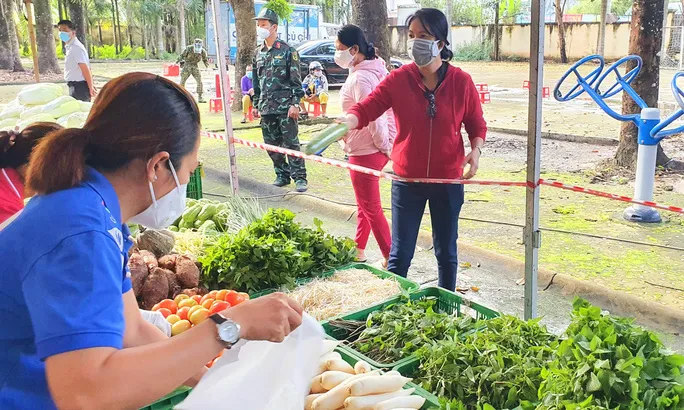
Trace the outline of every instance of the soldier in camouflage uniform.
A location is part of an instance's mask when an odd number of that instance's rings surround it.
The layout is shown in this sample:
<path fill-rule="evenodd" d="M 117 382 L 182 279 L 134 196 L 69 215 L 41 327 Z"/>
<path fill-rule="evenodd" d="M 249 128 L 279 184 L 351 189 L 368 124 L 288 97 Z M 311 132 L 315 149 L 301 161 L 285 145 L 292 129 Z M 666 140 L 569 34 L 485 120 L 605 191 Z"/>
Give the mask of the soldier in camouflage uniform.
<path fill-rule="evenodd" d="M 203 84 L 198 64 L 202 61 L 207 68 L 208 66 L 208 58 L 206 50 L 203 47 L 203 41 L 200 39 L 195 39 L 194 44 L 187 47 L 179 57 L 177 62 L 181 63 L 182 67 L 181 78 L 181 84 L 184 88 L 188 78 L 192 75 L 197 84 L 197 91 L 199 102 L 205 102 L 203 99 Z"/>
<path fill-rule="evenodd" d="M 299 56 L 296 50 L 277 38 L 278 18 L 273 11 L 263 7 L 257 17 L 257 34 L 262 44 L 256 49 L 253 64 L 254 108 L 260 113 L 263 138 L 265 143 L 294 150 L 300 150 L 298 135 L 299 103 L 304 94 L 302 87 L 299 64 Z M 269 152 L 276 174 L 274 185 L 281 187 L 290 184 L 292 178 L 295 182 L 297 191 L 302 192 L 307 191 L 307 178 L 304 159 L 289 157 L 279 153 Z"/>

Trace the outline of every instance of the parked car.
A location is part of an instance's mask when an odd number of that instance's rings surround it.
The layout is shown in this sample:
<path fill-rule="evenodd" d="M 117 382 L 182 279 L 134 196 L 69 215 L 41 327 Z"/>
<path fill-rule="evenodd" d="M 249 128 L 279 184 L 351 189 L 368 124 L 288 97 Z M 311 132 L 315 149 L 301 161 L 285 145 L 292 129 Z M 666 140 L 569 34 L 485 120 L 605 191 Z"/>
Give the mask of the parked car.
<path fill-rule="evenodd" d="M 300 68 L 303 79 L 308 73 L 309 64 L 314 61 L 320 62 L 323 66 L 324 73 L 331 85 L 336 84 L 340 85 L 344 83 L 348 75 L 348 70 L 340 67 L 334 62 L 335 46 L 335 41 L 331 39 L 326 40 L 314 40 L 303 43 L 297 47 L 300 57 Z M 395 59 L 390 60 L 394 68 L 398 68 L 402 66 L 402 62 Z"/>

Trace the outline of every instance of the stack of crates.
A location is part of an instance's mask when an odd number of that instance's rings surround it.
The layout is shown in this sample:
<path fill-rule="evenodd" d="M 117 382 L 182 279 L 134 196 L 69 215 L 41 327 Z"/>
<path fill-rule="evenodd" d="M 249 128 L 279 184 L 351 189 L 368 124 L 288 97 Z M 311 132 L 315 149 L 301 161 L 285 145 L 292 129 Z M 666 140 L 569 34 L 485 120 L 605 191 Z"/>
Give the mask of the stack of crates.
<path fill-rule="evenodd" d="M 187 198 L 198 200 L 202 198 L 202 186 L 203 168 L 201 162 L 191 176 L 187 188 Z"/>

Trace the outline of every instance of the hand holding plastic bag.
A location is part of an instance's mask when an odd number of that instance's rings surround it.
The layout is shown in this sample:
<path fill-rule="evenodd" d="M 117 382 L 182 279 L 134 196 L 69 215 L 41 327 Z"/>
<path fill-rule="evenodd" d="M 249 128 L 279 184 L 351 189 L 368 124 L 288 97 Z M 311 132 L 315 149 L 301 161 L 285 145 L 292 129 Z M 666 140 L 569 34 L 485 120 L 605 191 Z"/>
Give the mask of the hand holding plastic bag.
<path fill-rule="evenodd" d="M 175 409 L 186 410 L 200 410 L 226 408 L 245 410 L 262 410 L 267 409 L 290 410 L 303 410 L 311 380 L 316 374 L 324 336 L 322 327 L 310 316 L 305 314 L 301 325 L 281 343 L 261 342 L 249 341 L 226 352 L 209 371 L 186 399 Z M 226 407 L 226 403 L 238 403 L 235 407 Z"/>
<path fill-rule="evenodd" d="M 160 330 L 169 337 L 171 337 L 171 326 L 168 322 L 160 312 L 155 312 L 143 310 L 140 310 L 143 319 L 152 324 Z"/>

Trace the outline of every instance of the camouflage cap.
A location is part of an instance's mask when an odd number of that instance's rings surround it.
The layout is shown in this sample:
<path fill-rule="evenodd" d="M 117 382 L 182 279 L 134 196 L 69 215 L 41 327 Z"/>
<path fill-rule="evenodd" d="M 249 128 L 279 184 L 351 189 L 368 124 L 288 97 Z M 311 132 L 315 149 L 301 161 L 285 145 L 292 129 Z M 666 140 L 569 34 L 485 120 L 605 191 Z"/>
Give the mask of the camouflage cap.
<path fill-rule="evenodd" d="M 254 19 L 255 20 L 267 20 L 273 23 L 274 24 L 278 24 L 279 20 L 277 14 L 272 10 L 265 7 L 262 7 L 259 13 Z"/>

